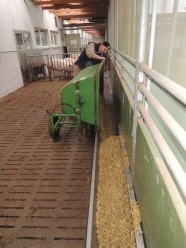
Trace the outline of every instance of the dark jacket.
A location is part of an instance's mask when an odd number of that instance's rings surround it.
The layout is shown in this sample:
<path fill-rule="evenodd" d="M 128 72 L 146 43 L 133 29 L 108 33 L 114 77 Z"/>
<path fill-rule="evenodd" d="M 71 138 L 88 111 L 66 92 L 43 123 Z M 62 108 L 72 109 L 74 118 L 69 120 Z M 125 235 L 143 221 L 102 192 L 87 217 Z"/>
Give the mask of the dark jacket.
<path fill-rule="evenodd" d="M 86 48 L 85 48 L 82 53 L 79 57 L 77 61 L 75 63 L 81 70 L 85 68 L 96 64 L 101 63 L 101 60 L 96 59 L 92 58 L 89 58 L 86 54 Z M 94 43 L 95 50 L 94 48 L 94 50 L 95 54 L 99 55 L 98 51 L 99 47 L 100 44 L 97 44 L 93 42 L 91 42 L 87 44 Z"/>

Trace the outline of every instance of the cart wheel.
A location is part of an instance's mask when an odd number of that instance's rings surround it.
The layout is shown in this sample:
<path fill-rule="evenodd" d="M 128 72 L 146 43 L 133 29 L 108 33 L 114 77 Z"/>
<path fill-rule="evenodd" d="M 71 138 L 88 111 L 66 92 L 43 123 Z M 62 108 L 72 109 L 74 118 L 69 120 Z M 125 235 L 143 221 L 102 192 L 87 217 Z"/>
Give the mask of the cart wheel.
<path fill-rule="evenodd" d="M 51 124 L 51 123 L 50 119 L 48 125 L 48 130 L 50 137 L 54 140 L 58 138 L 59 136 L 60 129 L 55 132 L 53 132 Z M 55 124 L 58 120 L 58 117 L 55 117 L 53 118 L 54 126 Z"/>
<path fill-rule="evenodd" d="M 87 123 L 85 125 L 85 131 L 87 136 L 92 137 L 95 135 L 95 126 Z"/>

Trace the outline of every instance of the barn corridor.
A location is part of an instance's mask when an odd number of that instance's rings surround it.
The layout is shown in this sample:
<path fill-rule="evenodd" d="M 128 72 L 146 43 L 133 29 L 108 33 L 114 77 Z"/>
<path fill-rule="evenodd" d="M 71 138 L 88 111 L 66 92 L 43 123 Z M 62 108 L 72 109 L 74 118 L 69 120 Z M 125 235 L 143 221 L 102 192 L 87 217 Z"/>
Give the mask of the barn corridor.
<path fill-rule="evenodd" d="M 39 248 L 42 247 L 69 247 L 85 247 L 89 201 L 89 197 L 94 139 L 92 138 L 87 138 L 84 133 L 80 134 L 77 130 L 62 129 L 59 141 L 55 142 L 49 137 L 47 128 L 48 116 L 45 109 L 51 110 L 58 102 L 58 96 L 61 88 L 67 82 L 63 81 L 55 82 L 38 82 L 32 83 L 16 91 L 0 100 L 1 117 L 0 136 L 0 242 L 0 247 L 24 247 L 28 248 L 35 247 Z"/>

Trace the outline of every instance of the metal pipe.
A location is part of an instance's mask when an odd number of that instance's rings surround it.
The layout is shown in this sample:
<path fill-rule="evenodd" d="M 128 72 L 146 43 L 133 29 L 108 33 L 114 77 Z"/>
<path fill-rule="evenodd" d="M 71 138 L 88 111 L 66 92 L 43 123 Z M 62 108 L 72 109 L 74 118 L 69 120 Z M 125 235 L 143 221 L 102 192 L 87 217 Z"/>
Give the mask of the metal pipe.
<path fill-rule="evenodd" d="M 156 28 L 156 16 L 157 4 L 157 0 L 154 0 L 152 3 L 152 11 L 151 28 L 150 38 L 149 47 L 149 51 L 148 64 L 149 68 L 152 68 L 153 57 L 154 49 L 155 32 Z M 147 78 L 147 89 L 150 90 L 150 80 L 151 79 Z M 145 106 L 147 110 L 148 108 L 148 104 L 145 100 Z"/>
<path fill-rule="evenodd" d="M 134 172 L 135 156 L 136 139 L 137 120 L 137 102 L 138 92 L 139 76 L 139 65 L 137 62 L 136 69 L 136 78 L 135 83 L 134 100 L 134 104 L 133 108 L 134 112 L 133 115 L 133 119 L 132 136 L 132 155 L 131 168 L 131 172 L 132 182 L 134 177 Z"/>
<path fill-rule="evenodd" d="M 124 80 L 127 86 L 129 91 L 132 96 L 133 98 L 134 96 L 134 90 L 127 79 L 126 79 L 125 75 L 121 72 L 121 70 L 116 63 L 115 65 L 119 70 L 122 76 L 122 77 Z M 115 55 L 113 54 L 120 64 L 121 64 L 121 63 Z"/>
<path fill-rule="evenodd" d="M 186 177 L 185 173 L 174 155 L 169 147 L 161 134 L 145 109 L 144 105 L 142 103 L 138 105 L 138 109 L 141 113 L 144 119 L 147 126 L 150 131 L 155 142 L 160 152 L 166 161 L 169 169 L 174 177 L 175 179 L 176 184 L 178 185 L 182 196 L 185 203 L 186 201 Z"/>
<path fill-rule="evenodd" d="M 131 3 L 127 6 L 130 6 L 128 7 L 128 11 L 130 11 L 129 18 L 129 25 L 126 25 L 130 27 L 129 32 L 130 35 L 128 35 L 129 39 L 129 41 L 130 47 L 129 45 L 130 51 L 130 56 L 134 56 L 133 50 L 134 46 L 133 48 L 133 43 L 135 39 L 134 40 L 135 33 L 133 29 L 134 29 L 134 20 L 135 15 L 133 11 L 134 9 L 134 0 L 129 2 Z"/>
<path fill-rule="evenodd" d="M 138 48 L 138 61 L 140 62 L 144 61 L 145 56 L 146 44 L 146 36 L 147 28 L 148 10 L 148 0 L 141 0 L 140 3 L 140 15 L 139 32 L 139 38 L 138 43 L 139 41 Z"/>
<path fill-rule="evenodd" d="M 156 25 L 156 14 L 157 4 L 157 0 L 153 0 L 152 7 L 152 14 L 151 29 L 150 37 L 149 50 L 148 65 L 151 69 L 152 67 L 153 58 L 154 46 L 155 35 Z"/>
<path fill-rule="evenodd" d="M 172 81 L 166 77 L 154 70 L 148 67 L 147 65 L 143 64 L 140 66 L 140 70 L 142 71 L 152 79 L 158 83 L 161 86 L 169 92 L 179 100 L 185 105 L 186 105 L 186 88 L 183 87 Z"/>
<path fill-rule="evenodd" d="M 136 65 L 136 78 L 135 82 L 134 101 L 134 105 L 133 124 L 132 133 L 133 137 L 132 142 L 132 157 L 131 170 L 132 180 L 134 176 L 135 153 L 136 139 L 137 119 L 138 112 L 137 111 L 137 102 L 141 99 L 141 95 L 139 93 L 138 88 L 139 82 L 143 82 L 143 75 L 139 70 L 139 63 L 140 63 L 145 60 L 146 40 L 147 25 L 148 13 L 148 0 L 141 0 L 140 3 L 140 14 L 139 27 L 138 54 L 138 62 Z"/>
<path fill-rule="evenodd" d="M 111 30 L 113 17 L 112 16 L 112 5 L 111 1 L 109 1 L 109 5 L 108 16 L 108 20 L 107 31 L 107 35 L 108 39 L 110 42 L 111 45 L 112 43 L 112 34 L 110 30 Z"/>
<path fill-rule="evenodd" d="M 172 22 L 170 23 L 171 27 L 171 29 L 169 41 L 168 51 L 167 66 L 165 75 L 168 77 L 169 77 L 170 68 L 171 62 L 171 60 L 173 48 L 174 39 L 176 27 L 177 14 L 179 1 L 178 0 L 174 0 L 173 15 Z"/>
<path fill-rule="evenodd" d="M 139 89 L 145 96 L 148 100 L 159 115 L 160 117 L 177 140 L 180 144 L 186 153 L 186 133 L 185 131 L 175 120 L 168 112 L 156 99 L 148 90 L 143 83 L 139 88 Z"/>
<path fill-rule="evenodd" d="M 96 131 L 95 142 L 94 148 L 93 163 L 92 170 L 91 185 L 90 196 L 89 205 L 88 222 L 87 228 L 86 241 L 86 248 L 91 248 L 92 238 L 92 233 L 93 217 L 94 201 L 94 197 L 96 174 L 97 155 L 98 141 L 98 134 Z"/>
<path fill-rule="evenodd" d="M 150 68 L 145 64 L 141 64 L 140 69 L 140 71 L 144 72 L 147 75 L 152 79 L 158 83 L 158 84 L 169 92 L 179 100 L 185 105 L 186 105 L 186 88 L 183 87 L 174 82 L 156 71 Z M 124 54 L 116 49 L 111 48 L 113 49 L 112 50 L 116 51 L 119 55 L 125 59 L 126 59 L 126 61 L 130 63 L 136 67 L 138 61 Z"/>
<path fill-rule="evenodd" d="M 118 0 L 114 0 L 114 45 L 115 49 L 117 45 L 116 46 L 117 42 L 117 37 L 116 32 L 117 26 L 116 21 L 117 23 L 116 18 L 117 20 L 117 16 L 116 1 Z"/>
<path fill-rule="evenodd" d="M 122 79 L 122 78 L 119 79 L 121 79 L 121 83 L 123 87 L 125 94 L 126 94 L 130 104 L 132 107 L 133 109 L 133 104 L 134 102 L 132 96 L 131 98 L 131 94 L 129 94 L 129 90 L 126 86 L 126 83 L 125 85 Z M 119 71 L 116 73 L 119 73 L 117 74 L 121 73 L 119 70 L 118 66 L 116 64 L 116 68 L 115 69 Z M 114 64 L 113 58 L 111 56 L 112 63 Z"/>
<path fill-rule="evenodd" d="M 134 89 L 133 89 L 128 81 L 122 71 L 121 74 L 128 88 L 128 89 L 130 92 L 132 96 L 133 98 L 134 96 Z"/>
<path fill-rule="evenodd" d="M 111 52 L 116 58 L 120 64 L 122 68 L 126 71 L 129 76 L 133 81 L 134 83 L 135 81 L 135 77 L 133 75 L 123 63 L 119 60 L 115 54 L 111 51 Z"/>
<path fill-rule="evenodd" d="M 128 69 L 123 63 L 119 61 L 119 62 L 122 67 L 127 73 L 132 80 L 134 83 L 135 81 L 135 77 Z"/>
<path fill-rule="evenodd" d="M 119 16 L 118 11 L 118 0 L 116 0 L 116 10 L 117 14 L 116 25 L 116 38 L 117 42 L 116 43 L 116 49 L 118 49 L 118 20 Z"/>
<path fill-rule="evenodd" d="M 132 57 L 129 56 L 123 53 L 116 49 L 112 48 L 110 48 L 116 52 L 128 62 L 133 65 L 136 66 L 137 62 L 137 60 L 132 58 Z"/>

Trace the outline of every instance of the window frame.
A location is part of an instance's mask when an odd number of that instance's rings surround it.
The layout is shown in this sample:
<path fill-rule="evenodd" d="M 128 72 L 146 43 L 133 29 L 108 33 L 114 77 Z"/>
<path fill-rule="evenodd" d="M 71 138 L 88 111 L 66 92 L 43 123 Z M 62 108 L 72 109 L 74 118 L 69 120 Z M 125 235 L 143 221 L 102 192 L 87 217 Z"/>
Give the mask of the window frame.
<path fill-rule="evenodd" d="M 29 50 L 33 49 L 33 45 L 31 32 L 22 30 L 14 30 L 14 34 L 15 38 L 16 46 L 18 50 Z M 17 35 L 20 35 L 22 40 L 22 45 L 20 45 L 18 44 Z M 29 39 L 30 47 L 27 47 L 27 41 L 25 37 L 27 37 L 25 36 L 29 37 Z M 21 46 L 23 47 L 20 47 Z"/>
<path fill-rule="evenodd" d="M 49 30 L 35 27 L 34 30 L 36 45 L 37 47 L 42 48 L 48 48 L 49 46 L 48 31 Z M 40 33 L 44 32 L 46 37 L 46 41 L 47 43 L 45 46 L 43 43 L 42 34 Z M 36 31 L 37 33 L 38 31 L 39 36 L 38 36 L 40 44 L 37 43 Z"/>
<path fill-rule="evenodd" d="M 50 32 L 51 46 L 59 46 L 59 33 L 57 31 L 53 31 L 51 30 Z"/>

